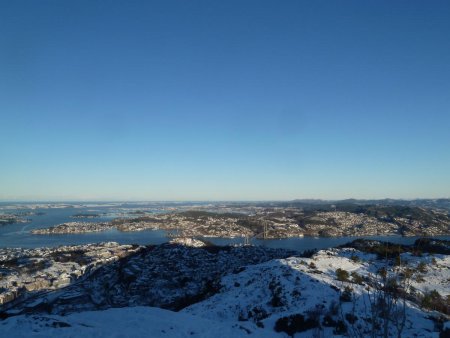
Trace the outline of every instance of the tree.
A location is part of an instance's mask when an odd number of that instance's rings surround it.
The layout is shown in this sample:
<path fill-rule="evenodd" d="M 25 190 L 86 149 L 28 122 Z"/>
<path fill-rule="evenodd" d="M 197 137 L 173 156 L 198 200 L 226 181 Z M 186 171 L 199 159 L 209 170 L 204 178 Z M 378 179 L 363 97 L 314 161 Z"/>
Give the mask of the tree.
<path fill-rule="evenodd" d="M 340 268 L 339 267 L 336 271 L 336 276 L 338 281 L 344 282 L 348 281 L 349 277 L 349 273 L 347 271 Z"/>
<path fill-rule="evenodd" d="M 401 338 L 406 322 L 406 297 L 411 287 L 412 270 L 401 265 L 397 266 L 393 270 L 389 270 L 387 260 L 384 265 L 376 274 L 369 275 L 365 281 L 367 285 L 365 292 L 358 298 L 363 300 L 364 308 L 362 315 L 366 320 L 359 322 L 356 313 L 358 299 L 354 293 L 351 294 L 352 309 L 350 313 L 344 313 L 342 307 L 343 297 L 346 293 L 346 289 L 341 295 L 341 319 L 348 323 L 348 335 L 351 337 L 382 337 L 386 338 L 395 335 L 399 338 Z"/>

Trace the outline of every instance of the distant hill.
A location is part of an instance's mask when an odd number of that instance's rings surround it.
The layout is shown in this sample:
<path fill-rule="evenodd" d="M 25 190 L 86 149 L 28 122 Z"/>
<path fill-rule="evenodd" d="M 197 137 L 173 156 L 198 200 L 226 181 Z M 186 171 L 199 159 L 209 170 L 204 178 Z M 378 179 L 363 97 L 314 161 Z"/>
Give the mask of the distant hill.
<path fill-rule="evenodd" d="M 371 205 L 394 206 L 399 206 L 418 207 L 438 209 L 444 209 L 450 211 L 450 198 L 426 199 L 415 199 L 411 200 L 397 199 L 391 199 L 388 198 L 384 199 L 373 199 L 369 200 L 359 199 L 330 200 L 310 199 L 299 199 L 283 202 L 279 202 L 279 205 L 297 207 L 306 207 L 322 205 Z"/>

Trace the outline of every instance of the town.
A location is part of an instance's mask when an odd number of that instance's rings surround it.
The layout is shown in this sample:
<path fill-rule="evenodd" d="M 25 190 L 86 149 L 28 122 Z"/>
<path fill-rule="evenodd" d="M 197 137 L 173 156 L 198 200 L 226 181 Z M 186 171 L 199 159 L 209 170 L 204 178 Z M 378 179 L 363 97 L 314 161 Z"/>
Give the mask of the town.
<path fill-rule="evenodd" d="M 88 276 L 90 271 L 101 265 L 114 261 L 137 251 L 137 246 L 127 245 L 119 245 L 115 243 L 101 243 L 76 246 L 62 246 L 55 248 L 39 248 L 35 249 L 11 248 L 0 248 L 0 305 L 7 303 L 11 306 L 14 300 L 19 299 L 31 293 L 41 290 L 54 290 L 68 285 L 82 277 Z"/>
<path fill-rule="evenodd" d="M 390 235 L 413 236 L 434 236 L 450 234 L 450 218 L 448 212 L 444 210 L 418 207 L 399 207 L 374 205 L 356 206 L 320 206 L 312 208 L 246 205 L 242 206 L 219 205 L 213 206 L 209 205 L 192 208 L 187 210 L 174 210 L 170 212 L 150 213 L 143 211 L 134 211 L 129 213 L 127 217 L 120 217 L 108 222 L 69 222 L 47 228 L 31 230 L 33 234 L 59 234 L 97 232 L 109 230 L 114 228 L 124 232 L 150 230 L 166 230 L 169 237 L 208 237 L 231 238 L 237 237 L 265 239 L 288 238 L 308 236 L 322 237 L 357 236 L 383 236 Z"/>

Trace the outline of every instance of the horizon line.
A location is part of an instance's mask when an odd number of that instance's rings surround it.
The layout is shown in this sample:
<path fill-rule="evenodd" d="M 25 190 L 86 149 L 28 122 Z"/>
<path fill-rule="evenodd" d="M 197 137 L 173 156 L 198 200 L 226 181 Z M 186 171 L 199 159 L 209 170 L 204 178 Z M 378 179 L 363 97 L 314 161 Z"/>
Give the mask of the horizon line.
<path fill-rule="evenodd" d="M 55 200 L 51 199 L 45 200 L 19 199 L 16 200 L 12 199 L 0 199 L 0 203 L 71 203 L 88 202 L 92 203 L 94 202 L 98 203 L 102 202 L 107 203 L 125 203 L 129 202 L 138 203 L 181 203 L 194 202 L 198 203 L 209 202 L 213 202 L 217 203 L 224 202 L 269 202 L 284 202 L 307 201 L 337 202 L 350 200 L 361 201 L 382 201 L 387 200 L 406 201 L 429 200 L 443 200 L 450 199 L 450 197 L 426 197 L 404 198 L 393 198 L 389 197 L 379 198 L 357 198 L 352 197 L 348 198 L 335 199 L 317 198 L 305 198 L 283 199 L 244 199 L 240 200 L 230 199 L 229 200 L 225 199 L 222 200 L 218 199 L 198 199 L 162 200 L 150 199 L 152 200 L 130 199 L 65 199 Z"/>

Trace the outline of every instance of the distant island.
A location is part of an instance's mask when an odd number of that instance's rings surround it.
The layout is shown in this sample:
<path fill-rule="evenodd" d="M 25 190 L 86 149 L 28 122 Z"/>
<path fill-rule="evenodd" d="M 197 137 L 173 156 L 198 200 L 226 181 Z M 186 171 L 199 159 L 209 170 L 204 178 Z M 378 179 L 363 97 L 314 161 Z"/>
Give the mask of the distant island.
<path fill-rule="evenodd" d="M 70 217 L 75 218 L 96 218 L 100 217 L 100 214 L 92 213 L 80 213 L 73 215 Z"/>

